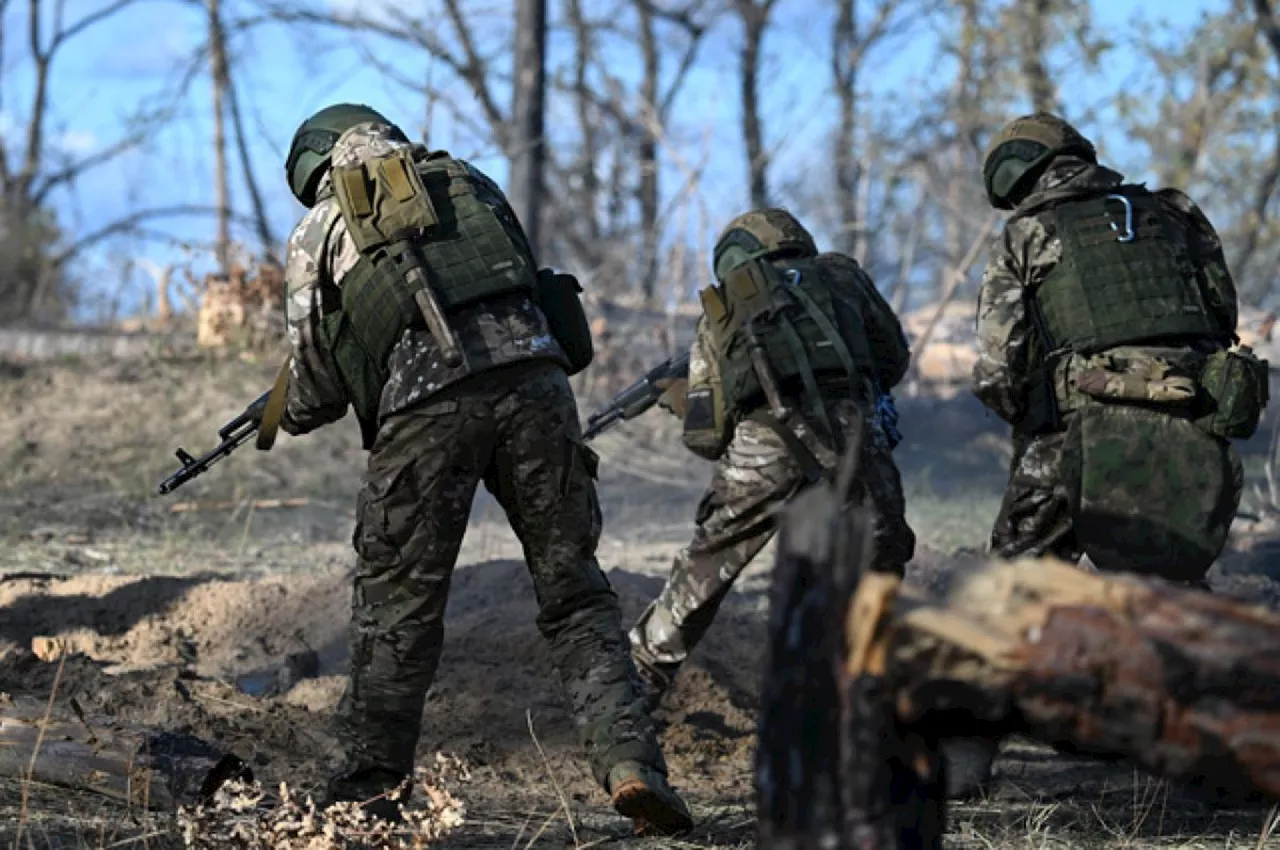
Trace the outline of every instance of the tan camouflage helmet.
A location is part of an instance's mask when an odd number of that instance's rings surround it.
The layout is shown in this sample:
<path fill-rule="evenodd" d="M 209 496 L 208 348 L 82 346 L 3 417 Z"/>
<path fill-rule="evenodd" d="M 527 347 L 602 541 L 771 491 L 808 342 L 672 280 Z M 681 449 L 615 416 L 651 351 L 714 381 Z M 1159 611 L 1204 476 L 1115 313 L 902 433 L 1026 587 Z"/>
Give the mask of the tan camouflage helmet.
<path fill-rule="evenodd" d="M 1058 155 L 1073 154 L 1096 164 L 1096 151 L 1092 143 L 1067 122 L 1052 114 L 1041 112 L 1015 119 L 1004 126 L 991 140 L 983 161 L 983 180 L 990 203 L 997 209 L 1012 209 L 1025 197 L 1046 166 Z"/>
<path fill-rule="evenodd" d="M 717 280 L 723 281 L 729 272 L 741 265 L 755 259 L 774 256 L 816 256 L 818 252 L 813 237 L 790 212 L 781 209 L 769 208 L 750 211 L 735 218 L 725 227 L 718 239 L 713 254 L 713 266 Z"/>

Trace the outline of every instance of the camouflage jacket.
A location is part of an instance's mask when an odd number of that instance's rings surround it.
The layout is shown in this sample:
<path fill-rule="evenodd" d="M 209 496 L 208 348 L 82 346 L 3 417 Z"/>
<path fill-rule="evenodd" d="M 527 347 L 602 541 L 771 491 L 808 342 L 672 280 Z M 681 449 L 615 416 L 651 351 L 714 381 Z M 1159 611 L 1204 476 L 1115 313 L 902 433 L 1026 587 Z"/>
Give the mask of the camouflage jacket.
<path fill-rule="evenodd" d="M 979 295 L 977 321 L 978 358 L 973 370 L 973 391 L 982 403 L 1006 421 L 1017 425 L 1026 412 L 1031 380 L 1035 370 L 1032 331 L 1026 301 L 1028 290 L 1041 283 L 1062 257 L 1062 243 L 1039 216 L 1018 214 L 1017 209 L 1001 233 L 994 238 Z M 1201 259 L 1201 280 L 1223 294 L 1214 319 L 1226 332 L 1234 333 L 1238 318 L 1236 291 L 1225 260 L 1218 235 L 1199 207 L 1179 189 L 1163 189 L 1154 193 L 1188 240 L 1196 240 L 1195 251 Z M 1053 161 L 1019 209 L 1041 208 L 1059 198 L 1065 201 L 1081 192 L 1120 185 L 1125 179 L 1117 172 L 1068 156 Z M 1164 349 L 1140 349 L 1145 353 L 1164 357 L 1177 355 Z M 1055 384 L 1066 380 L 1064 375 L 1054 374 Z M 1118 356 L 1139 349 L 1116 349 Z"/>
<path fill-rule="evenodd" d="M 344 417 L 350 403 L 332 358 L 318 336 L 321 318 L 341 308 L 341 283 L 360 258 L 331 191 L 330 177 L 326 174 L 318 189 L 319 200 L 294 229 L 288 241 L 285 272 L 287 328 L 294 355 L 286 411 L 280 427 L 292 434 L 302 434 Z M 551 334 L 545 317 L 529 297 L 519 294 L 469 305 L 448 316 L 463 349 L 464 362 L 456 368 L 446 367 L 438 355 L 438 347 L 426 329 L 407 329 L 387 360 L 389 377 L 381 396 L 379 419 L 406 410 L 469 375 L 522 360 L 549 359 L 568 365 L 565 355 Z M 333 148 L 333 163 L 346 166 L 382 154 L 404 143 L 391 139 L 385 129 L 369 123 L 347 131 Z M 427 153 L 417 145 L 415 154 Z"/>
<path fill-rule="evenodd" d="M 828 273 L 830 279 L 842 288 L 842 294 L 856 305 L 862 317 L 882 390 L 887 392 L 901 381 L 909 366 L 905 333 L 899 321 L 869 278 L 852 258 L 839 253 L 821 253 L 816 260 Z M 717 347 L 717 339 L 705 313 L 699 320 L 690 353 L 687 398 L 709 393 L 718 405 L 723 396 L 720 373 L 720 352 Z M 686 429 L 682 437 L 686 446 L 697 455 L 716 460 L 723 453 L 731 436 L 732 423 L 726 421 L 723 433 L 713 434 L 705 430 Z M 854 399 L 869 414 L 873 399 Z"/>

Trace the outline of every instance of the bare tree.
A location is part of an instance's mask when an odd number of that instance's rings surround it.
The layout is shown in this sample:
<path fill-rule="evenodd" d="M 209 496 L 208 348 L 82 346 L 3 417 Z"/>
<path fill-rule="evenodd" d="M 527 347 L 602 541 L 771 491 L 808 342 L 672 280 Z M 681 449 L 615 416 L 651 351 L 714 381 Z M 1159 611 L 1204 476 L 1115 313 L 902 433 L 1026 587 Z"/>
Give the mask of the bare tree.
<path fill-rule="evenodd" d="M 546 0 L 516 0 L 515 65 L 511 130 L 508 152 L 511 163 L 511 202 L 537 256 L 541 246 L 541 216 L 544 197 L 544 166 L 545 154 L 544 121 L 546 46 Z"/>
<path fill-rule="evenodd" d="M 638 162 L 639 174 L 638 200 L 640 208 L 641 245 L 640 262 L 642 294 L 648 303 L 654 298 L 658 269 L 658 221 L 660 198 L 657 128 L 659 123 L 658 104 L 661 65 L 660 52 L 655 26 L 655 17 L 651 0 L 636 0 L 635 4 L 639 22 L 639 37 L 644 69 L 640 100 L 641 119 Z"/>
<path fill-rule="evenodd" d="M 220 11 L 220 0 L 207 0 L 212 107 L 215 206 L 217 210 L 217 230 L 215 240 L 215 255 L 219 272 L 227 273 L 231 240 L 230 231 L 230 209 L 229 186 L 226 152 L 225 113 L 224 99 L 229 85 L 225 42 L 222 31 Z"/>
<path fill-rule="evenodd" d="M 67 21 L 65 3 L 28 0 L 25 7 L 26 48 L 32 68 L 30 91 L 23 111 L 25 125 L 17 135 L 21 144 L 15 147 L 8 138 L 0 137 L 0 238 L 4 243 L 0 250 L 0 319 L 13 319 L 64 306 L 69 295 L 65 264 L 79 252 L 80 245 L 58 246 L 65 238 L 50 208 L 55 193 L 71 188 L 85 173 L 109 164 L 146 141 L 156 128 L 173 113 L 175 102 L 140 112 L 127 123 L 124 134 L 81 157 L 59 151 L 49 138 L 53 72 L 59 58 L 83 34 L 107 22 L 140 0 L 114 0 L 75 20 Z M 179 73 L 178 90 L 184 90 L 191 73 Z M 6 11 L 9 0 L 0 5 L 0 13 Z"/>
<path fill-rule="evenodd" d="M 770 16 L 778 0 L 733 0 L 733 7 L 742 24 L 743 33 L 739 56 L 740 101 L 743 140 L 746 154 L 750 203 L 755 208 L 769 207 L 770 203 L 768 184 L 769 155 L 764 142 L 760 108 L 759 76 L 764 37 L 770 22 Z"/>
<path fill-rule="evenodd" d="M 1056 113 L 1060 111 L 1055 87 L 1052 81 L 1046 64 L 1047 42 L 1047 29 L 1053 5 L 1053 0 L 1028 0 L 1018 5 L 1020 13 L 1019 52 L 1021 70 L 1033 111 Z"/>
<path fill-rule="evenodd" d="M 834 156 L 837 203 L 841 219 L 836 248 L 865 263 L 867 246 L 864 238 L 868 219 L 866 200 L 870 185 L 867 165 L 870 151 L 858 151 L 859 106 L 858 88 L 865 63 L 871 51 L 904 24 L 903 12 L 909 13 L 907 0 L 874 0 L 867 23 L 860 21 L 860 0 L 836 0 L 836 21 L 832 31 L 831 62 L 834 89 L 839 105 Z"/>

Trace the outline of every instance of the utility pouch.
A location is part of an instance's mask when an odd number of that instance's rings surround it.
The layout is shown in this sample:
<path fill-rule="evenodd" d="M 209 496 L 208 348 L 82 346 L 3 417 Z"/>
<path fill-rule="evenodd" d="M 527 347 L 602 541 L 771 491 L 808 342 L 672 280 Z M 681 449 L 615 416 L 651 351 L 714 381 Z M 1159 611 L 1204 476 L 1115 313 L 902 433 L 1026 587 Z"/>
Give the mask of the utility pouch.
<path fill-rule="evenodd" d="M 1228 439 L 1249 439 L 1256 431 L 1263 411 L 1269 400 L 1269 361 L 1257 358 L 1250 347 L 1242 345 L 1212 354 L 1206 359 L 1199 381 L 1202 392 L 1200 401 L 1201 413 L 1195 420 L 1197 425 L 1210 434 Z"/>
<path fill-rule="evenodd" d="M 550 331 L 563 350 L 569 362 L 568 374 L 574 375 L 585 369 L 592 361 L 594 352 L 591 331 L 579 294 L 583 291 L 577 279 L 572 274 L 558 273 L 550 269 L 540 269 L 536 277 L 535 300 L 547 320 Z"/>

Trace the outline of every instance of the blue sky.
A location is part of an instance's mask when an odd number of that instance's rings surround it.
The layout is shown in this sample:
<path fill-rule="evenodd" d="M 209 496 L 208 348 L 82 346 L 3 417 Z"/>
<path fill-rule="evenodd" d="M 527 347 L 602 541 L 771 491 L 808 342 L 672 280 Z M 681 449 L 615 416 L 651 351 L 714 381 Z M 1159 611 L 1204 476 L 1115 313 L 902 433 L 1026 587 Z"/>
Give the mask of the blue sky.
<path fill-rule="evenodd" d="M 282 162 L 293 129 L 310 111 L 340 99 L 370 102 L 416 131 L 425 119 L 424 103 L 368 66 L 360 48 L 335 37 L 271 26 L 237 37 L 233 44 L 253 159 L 278 239 L 286 234 L 301 211 L 284 184 Z M 83 34 L 58 55 L 52 78 L 53 113 L 49 128 L 60 149 L 79 156 L 120 136 L 122 120 L 144 99 L 172 87 L 175 71 L 204 39 L 203 11 L 171 0 L 145 0 Z M 91 172 L 75 189 L 56 198 L 57 212 L 68 231 L 82 234 L 135 208 L 212 204 L 212 167 L 209 154 L 211 94 L 207 73 L 196 78 L 176 120 L 146 147 Z M 779 24 L 766 41 L 768 143 L 776 149 L 775 174 L 812 166 L 833 114 L 827 87 L 830 14 L 822 0 L 780 0 Z M 704 164 L 703 202 L 712 230 L 746 202 L 745 173 L 739 141 L 735 69 L 737 24 L 725 23 L 707 39 L 669 127 L 681 157 L 694 165 Z M 207 253 L 182 249 L 182 240 L 208 243 L 215 227 L 209 217 L 157 222 L 155 228 L 173 239 L 124 240 L 103 244 L 86 255 L 78 270 L 103 293 L 115 288 L 120 256 L 127 251 L 161 262 L 191 261 L 197 273 L 210 268 Z M 873 56 L 870 89 L 882 109 L 918 96 L 936 66 L 935 38 L 925 29 Z M 5 57 L 0 72 L 0 132 L 12 147 L 14 127 L 25 119 L 31 79 L 25 41 L 25 4 L 10 4 L 4 30 Z M 1094 4 L 1095 24 L 1122 38 L 1128 23 L 1139 18 L 1187 25 L 1206 11 L 1217 11 L 1226 0 L 1108 0 Z M 506 163 L 440 107 L 432 112 L 431 143 L 471 158 L 501 181 L 506 177 Z M 1064 78 L 1086 102 L 1095 102 L 1138 70 L 1131 50 L 1115 50 L 1102 73 Z M 498 52 L 511 29 L 502 4 L 467 0 L 463 7 L 483 14 L 485 47 Z M 395 61 L 407 77 L 443 79 L 420 52 L 384 44 L 378 48 L 381 59 Z M 638 77 L 638 56 L 618 40 L 608 56 L 613 71 Z M 67 20 L 72 21 L 103 6 L 107 0 L 67 0 Z M 1122 159 L 1127 147 L 1103 126 L 1093 127 L 1104 147 Z M 682 183 L 681 166 L 668 160 L 663 179 L 670 192 Z M 237 166 L 233 174 L 233 201 L 248 210 Z M 144 287 L 136 280 L 125 293 L 126 304 L 136 301 Z M 566 37 L 553 31 L 553 63 Z M 419 0 L 395 5 L 413 11 L 428 4 Z M 601 12 L 596 0 L 583 0 L 588 14 Z M 222 0 L 232 16 L 240 10 L 234 0 Z M 549 126 L 571 117 L 552 113 Z M 379 0 L 364 0 L 364 8 L 375 8 Z M 331 0 L 350 9 L 354 0 Z"/>

